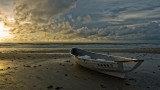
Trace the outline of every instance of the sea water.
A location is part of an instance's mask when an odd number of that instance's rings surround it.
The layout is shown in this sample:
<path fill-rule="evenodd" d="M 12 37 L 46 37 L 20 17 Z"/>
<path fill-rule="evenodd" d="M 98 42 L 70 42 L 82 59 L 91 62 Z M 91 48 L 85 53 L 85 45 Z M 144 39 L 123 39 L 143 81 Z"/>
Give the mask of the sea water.
<path fill-rule="evenodd" d="M 70 50 L 73 47 L 84 49 L 132 49 L 147 48 L 145 49 L 150 48 L 160 48 L 160 43 L 119 43 L 115 42 L 117 43 L 0 43 L 0 52 L 3 53 L 17 52 L 31 52 L 29 51 L 33 52 L 33 51 L 37 53 L 40 52 L 53 52 L 51 51 L 56 52 L 57 49 L 57 53 L 58 52 L 66 50 Z"/>

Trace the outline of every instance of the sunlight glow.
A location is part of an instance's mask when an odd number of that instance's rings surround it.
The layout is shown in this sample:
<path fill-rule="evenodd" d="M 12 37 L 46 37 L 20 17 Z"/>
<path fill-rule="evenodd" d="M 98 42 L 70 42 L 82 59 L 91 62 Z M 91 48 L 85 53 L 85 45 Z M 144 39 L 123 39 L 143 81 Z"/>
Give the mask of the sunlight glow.
<path fill-rule="evenodd" d="M 11 38 L 11 33 L 10 35 L 9 30 L 12 28 L 7 27 L 6 28 L 3 22 L 0 22 L 0 41 Z"/>

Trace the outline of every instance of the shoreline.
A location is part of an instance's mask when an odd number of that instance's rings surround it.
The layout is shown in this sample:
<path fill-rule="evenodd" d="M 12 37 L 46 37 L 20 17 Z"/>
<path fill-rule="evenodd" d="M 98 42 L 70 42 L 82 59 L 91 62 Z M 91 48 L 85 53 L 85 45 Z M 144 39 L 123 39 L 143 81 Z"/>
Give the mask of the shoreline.
<path fill-rule="evenodd" d="M 152 53 L 157 54 L 155 53 L 160 54 L 160 48 L 142 48 L 128 49 L 106 49 L 104 48 L 100 49 L 102 48 L 98 49 L 93 49 L 87 48 L 89 49 L 83 49 L 86 50 L 94 52 L 105 53 L 103 52 L 109 53 L 107 52 L 115 53 L 119 53 L 117 52 L 124 53 Z M 67 49 L 69 48 L 65 49 L 52 49 L 52 47 L 50 51 L 50 47 L 48 50 L 48 48 L 41 50 L 37 49 L 33 50 L 28 49 L 31 51 L 27 51 L 28 48 L 26 48 L 23 52 L 22 50 L 18 50 L 18 47 L 17 50 L 3 51 L 0 52 L 0 54 L 7 53 L 49 53 L 47 54 L 52 53 L 59 53 L 60 54 L 61 53 L 66 54 L 64 53 L 69 53 L 70 49 L 71 48 Z"/>

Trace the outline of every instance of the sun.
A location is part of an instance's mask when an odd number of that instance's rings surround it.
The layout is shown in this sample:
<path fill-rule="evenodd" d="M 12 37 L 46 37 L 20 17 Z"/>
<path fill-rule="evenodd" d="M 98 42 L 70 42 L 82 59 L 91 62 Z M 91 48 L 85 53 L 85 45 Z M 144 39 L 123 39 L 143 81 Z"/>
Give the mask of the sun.
<path fill-rule="evenodd" d="M 0 22 L 0 41 L 1 41 L 11 38 L 11 33 L 10 35 L 9 30 L 12 28 L 7 27 L 6 28 L 3 22 Z"/>

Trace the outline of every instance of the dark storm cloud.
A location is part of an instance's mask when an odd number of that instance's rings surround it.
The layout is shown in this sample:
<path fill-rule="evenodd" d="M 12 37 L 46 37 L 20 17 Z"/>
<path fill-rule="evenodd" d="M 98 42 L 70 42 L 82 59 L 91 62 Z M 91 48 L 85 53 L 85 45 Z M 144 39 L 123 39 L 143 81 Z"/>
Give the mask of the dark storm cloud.
<path fill-rule="evenodd" d="M 38 0 L 22 0 L 15 2 L 14 7 L 15 5 L 15 10 L 14 10 L 16 14 L 17 19 L 21 20 L 22 18 L 23 22 L 25 20 L 40 21 L 40 22 L 44 20 L 44 21 L 54 16 L 59 15 L 63 13 L 71 8 L 74 8 L 76 4 L 76 0 L 40 0 L 42 1 Z"/>

